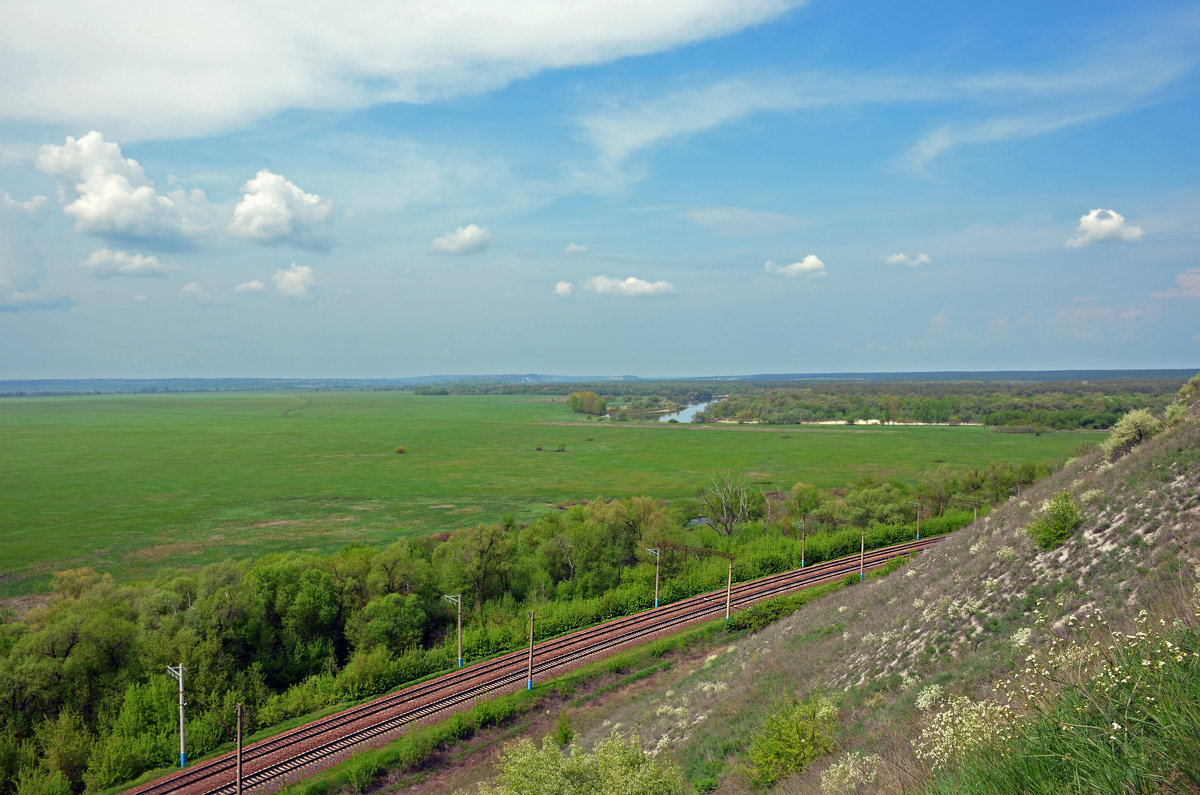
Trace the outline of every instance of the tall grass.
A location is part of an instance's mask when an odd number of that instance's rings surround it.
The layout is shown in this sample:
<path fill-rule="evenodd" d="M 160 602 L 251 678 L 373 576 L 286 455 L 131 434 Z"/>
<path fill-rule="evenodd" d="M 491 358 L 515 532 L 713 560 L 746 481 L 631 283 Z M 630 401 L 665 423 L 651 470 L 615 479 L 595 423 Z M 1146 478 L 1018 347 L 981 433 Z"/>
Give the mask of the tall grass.
<path fill-rule="evenodd" d="M 1005 743 L 982 742 L 940 765 L 925 793 L 1119 793 L 1200 793 L 1200 629 L 1195 625 L 1152 621 L 1143 612 L 1134 633 L 1125 634 L 1107 627 L 1101 619 L 1088 628 L 1087 639 L 1070 643 L 1052 642 L 1048 650 L 1030 655 L 1022 678 L 1000 687 L 1015 706 Z"/>

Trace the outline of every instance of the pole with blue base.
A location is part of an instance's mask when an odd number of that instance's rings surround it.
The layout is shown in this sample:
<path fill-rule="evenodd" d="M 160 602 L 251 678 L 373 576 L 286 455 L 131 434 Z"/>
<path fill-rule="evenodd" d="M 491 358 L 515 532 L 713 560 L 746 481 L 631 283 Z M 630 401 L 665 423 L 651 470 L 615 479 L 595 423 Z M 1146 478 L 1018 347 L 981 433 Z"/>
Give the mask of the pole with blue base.
<path fill-rule="evenodd" d="M 179 765 L 182 769 L 186 764 L 185 716 L 184 681 L 184 677 L 185 669 L 181 661 L 177 669 L 167 665 L 168 672 L 178 681 L 179 711 L 180 749 L 180 760 Z"/>
<path fill-rule="evenodd" d="M 534 631 L 535 611 L 529 612 L 530 620 L 530 639 L 528 661 L 528 670 L 527 689 L 532 690 L 533 657 L 534 651 Z"/>
<path fill-rule="evenodd" d="M 657 548 L 645 548 L 648 553 L 654 555 L 656 562 L 655 591 L 654 608 L 659 607 L 659 584 L 660 562 L 660 550 Z"/>
<path fill-rule="evenodd" d="M 458 657 L 458 667 L 463 667 L 462 636 L 462 595 L 445 595 L 444 593 L 443 598 L 457 605 L 457 635 L 458 641 L 457 645 Z"/>

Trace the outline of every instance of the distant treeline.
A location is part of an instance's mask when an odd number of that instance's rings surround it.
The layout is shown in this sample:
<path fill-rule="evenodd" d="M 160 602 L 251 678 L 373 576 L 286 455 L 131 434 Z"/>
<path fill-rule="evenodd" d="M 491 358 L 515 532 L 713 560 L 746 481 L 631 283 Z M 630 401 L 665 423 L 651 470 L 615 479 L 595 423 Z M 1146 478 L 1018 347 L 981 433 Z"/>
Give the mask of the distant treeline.
<path fill-rule="evenodd" d="M 860 529 L 812 521 L 802 542 L 792 522 L 813 513 L 865 525 L 868 549 L 913 538 L 916 494 L 923 496 L 922 536 L 947 532 L 970 521 L 972 506 L 1006 498 L 1015 486 L 1049 472 L 1048 466 L 995 464 L 954 477 L 944 468 L 930 472 L 918 487 L 868 477 L 836 493 L 799 484 L 787 491 L 766 491 L 728 474 L 715 476 L 692 498 L 670 503 L 642 496 L 553 509 L 526 527 L 507 521 L 392 544 L 381 549 L 352 544 L 332 555 L 296 552 L 240 561 L 228 560 L 193 570 L 164 568 L 150 581 L 119 583 L 86 567 L 56 573 L 48 603 L 19 617 L 7 610 L 0 625 L 0 795 L 106 789 L 178 759 L 177 690 L 165 668 L 182 664 L 186 671 L 189 756 L 201 756 L 232 740 L 235 704 L 247 705 L 251 731 L 339 703 L 372 695 L 456 665 L 456 608 L 442 596 L 461 594 L 464 623 L 463 653 L 469 663 L 525 644 L 528 611 L 536 609 L 538 640 L 652 606 L 656 565 L 644 549 L 660 547 L 662 603 L 725 586 L 726 561 L 671 549 L 670 542 L 733 554 L 735 580 L 748 579 L 828 559 L 859 552 Z M 718 526 L 714 500 L 737 508 L 727 528 Z"/>
<path fill-rule="evenodd" d="M 698 421 L 733 421 L 778 424 L 829 421 L 861 421 L 935 423 L 969 423 L 1035 429 L 1109 428 L 1125 413 L 1137 407 L 1159 412 L 1169 404 L 1186 378 L 1127 378 L 1097 381 L 854 381 L 832 381 L 785 387 L 737 386 L 726 399 L 706 410 Z"/>
<path fill-rule="evenodd" d="M 529 384 L 509 383 L 440 384 L 417 387 L 413 390 L 416 395 L 533 395 L 560 396 L 578 392 L 595 392 L 610 404 L 619 405 L 636 404 L 640 407 L 648 401 L 655 408 L 672 408 L 676 406 L 709 401 L 716 392 L 728 386 L 717 382 L 668 381 L 624 382 L 534 383 Z"/>

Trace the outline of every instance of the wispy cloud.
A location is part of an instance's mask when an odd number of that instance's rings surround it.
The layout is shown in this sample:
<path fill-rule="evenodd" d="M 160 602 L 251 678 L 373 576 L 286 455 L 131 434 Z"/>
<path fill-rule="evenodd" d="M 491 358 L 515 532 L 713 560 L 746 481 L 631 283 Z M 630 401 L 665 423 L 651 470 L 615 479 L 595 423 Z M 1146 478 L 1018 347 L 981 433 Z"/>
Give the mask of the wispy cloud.
<path fill-rule="evenodd" d="M 589 65 L 662 51 L 732 33 L 779 17 L 802 0 L 668 0 L 635 6 L 609 0 L 533 0 L 504 4 L 457 0 L 422 5 L 419 12 L 381 0 L 309 3 L 301 14 L 280 14 L 268 5 L 225 0 L 211 0 L 201 5 L 173 4 L 133 20 L 133 13 L 76 0 L 66 0 L 53 6 L 29 3 L 8 7 L 0 34 L 0 52 L 21 69 L 0 83 L 0 117 L 54 124 L 90 118 L 102 129 L 141 138 L 203 135 L 266 118 L 289 108 L 344 110 L 397 102 L 420 103 L 493 90 L 544 70 Z M 187 86 L 188 102 L 179 102 L 179 86 Z"/>
<path fill-rule="evenodd" d="M 1187 270 L 1176 277 L 1176 286 L 1164 291 L 1152 293 L 1153 298 L 1195 298 L 1200 299 L 1200 267 L 1195 267 Z"/>
<path fill-rule="evenodd" d="M 92 252 L 82 266 L 87 273 L 100 278 L 107 278 L 115 276 L 126 276 L 137 277 L 166 275 L 173 269 L 159 261 L 158 257 L 101 248 Z"/>
<path fill-rule="evenodd" d="M 677 217 L 705 228 L 716 234 L 735 237 L 742 236 L 759 236 L 784 232 L 804 226 L 805 221 L 797 216 L 734 206 L 710 206 L 673 208 L 672 212 Z"/>
<path fill-rule="evenodd" d="M 916 267 L 921 265 L 928 264 L 932 262 L 931 258 L 926 253 L 919 253 L 914 257 L 910 257 L 903 253 L 897 253 L 888 256 L 885 258 L 888 263 L 905 265 L 911 267 Z"/>
<path fill-rule="evenodd" d="M 198 283 L 194 281 L 186 284 L 180 290 L 180 297 L 198 304 L 208 306 L 212 306 L 219 303 L 217 297 L 208 292 Z"/>
<path fill-rule="evenodd" d="M 580 138 L 596 150 L 602 161 L 616 168 L 634 155 L 662 143 L 690 136 L 764 112 L 810 112 L 834 107 L 857 108 L 873 105 L 925 105 L 936 120 L 938 113 L 955 118 L 936 125 L 908 148 L 903 160 L 916 171 L 924 170 L 935 158 L 957 147 L 1045 135 L 1128 111 L 1148 102 L 1196 66 L 1192 35 L 1200 25 L 1197 15 L 1183 14 L 1118 47 L 1094 50 L 1069 63 L 1049 64 L 1041 68 L 983 72 L 977 74 L 866 72 L 749 73 L 638 97 L 611 97 L 576 118 Z"/>

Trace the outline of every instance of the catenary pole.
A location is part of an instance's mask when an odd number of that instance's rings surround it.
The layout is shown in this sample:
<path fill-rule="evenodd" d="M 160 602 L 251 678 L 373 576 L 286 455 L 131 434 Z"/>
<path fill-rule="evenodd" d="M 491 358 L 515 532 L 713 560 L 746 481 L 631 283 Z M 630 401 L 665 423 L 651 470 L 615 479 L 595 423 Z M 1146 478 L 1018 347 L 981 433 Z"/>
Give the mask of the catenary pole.
<path fill-rule="evenodd" d="M 727 595 L 725 617 L 725 624 L 727 629 L 730 618 L 731 600 L 732 572 L 732 557 L 730 557 L 728 561 Z"/>
<path fill-rule="evenodd" d="M 654 606 L 655 608 L 659 607 L 659 585 L 660 563 L 660 550 L 657 548 L 646 548 L 646 551 L 650 554 L 654 555 L 656 563 L 655 586 L 655 593 Z"/>
<path fill-rule="evenodd" d="M 178 681 L 179 726 L 180 738 L 180 759 L 179 766 L 183 768 L 186 764 L 185 714 L 184 683 L 184 677 L 185 669 L 181 661 L 177 669 L 167 665 L 168 672 Z"/>
<path fill-rule="evenodd" d="M 532 690 L 533 659 L 534 651 L 534 631 L 535 611 L 529 612 L 530 620 L 530 639 L 528 659 L 528 680 L 527 689 Z"/>
<path fill-rule="evenodd" d="M 463 667 L 462 636 L 462 594 L 457 595 L 443 595 L 443 598 L 457 605 L 457 639 L 458 667 Z"/>
<path fill-rule="evenodd" d="M 237 709 L 237 723 L 236 742 L 237 746 L 236 763 L 236 795 L 242 795 L 242 730 L 243 704 L 238 702 Z"/>
<path fill-rule="evenodd" d="M 865 549 L 865 525 L 859 528 L 861 532 L 860 539 L 860 581 L 864 580 Z"/>

